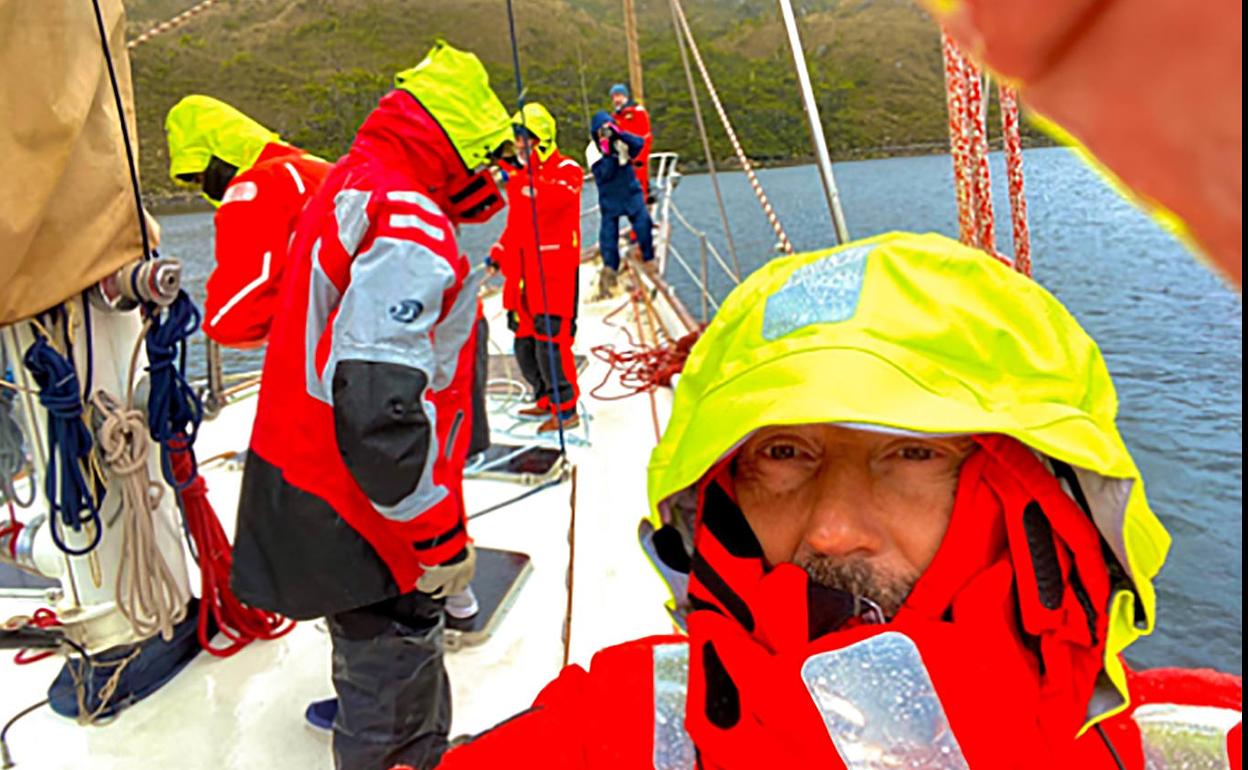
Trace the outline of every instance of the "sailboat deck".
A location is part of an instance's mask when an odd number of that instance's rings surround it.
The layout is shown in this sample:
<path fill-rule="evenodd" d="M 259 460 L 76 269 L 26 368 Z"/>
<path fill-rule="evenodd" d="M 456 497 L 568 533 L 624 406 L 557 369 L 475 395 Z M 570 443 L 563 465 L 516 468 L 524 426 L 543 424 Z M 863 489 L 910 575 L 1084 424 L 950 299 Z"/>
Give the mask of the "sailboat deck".
<path fill-rule="evenodd" d="M 178 767 L 186 770 L 277 767 L 332 768 L 328 736 L 305 725 L 303 711 L 310 701 L 330 696 L 330 642 L 322 622 L 306 622 L 278 641 L 255 643 L 227 660 L 201 653 L 165 687 L 107 723 L 86 729 L 44 707 L 25 717 L 11 729 L 8 740 L 18 767 L 47 770 Z M 606 317 L 629 300 L 624 297 L 581 306 L 576 352 L 589 358 L 582 375 L 582 425 L 568 434 L 568 458 L 576 467 L 576 529 L 571 660 L 585 665 L 602 646 L 672 629 L 663 605 L 667 593 L 637 545 L 637 524 L 646 511 L 645 466 L 656 435 L 648 395 L 610 401 L 593 400 L 587 393 L 605 378 L 607 365 L 588 353 L 597 344 L 632 345 L 618 324 L 636 324 L 629 310 Z M 478 545 L 523 552 L 532 557 L 532 572 L 492 637 L 479 646 L 449 652 L 446 658 L 453 689 L 453 735 L 476 733 L 525 708 L 561 668 L 572 483 L 568 480 L 471 521 L 468 530 Z M 212 501 L 228 533 L 232 533 L 241 479 L 241 464 L 220 458 L 245 450 L 257 401 L 249 390 L 203 427 L 196 447 Z M 0 719 L 42 699 L 61 664 L 60 657 L 20 667 L 7 656 L 0 660 Z M 516 497 L 530 488 L 504 481 L 474 479 L 465 481 L 465 501 L 470 514 Z M 495 440 L 519 445 L 533 435 L 535 423 L 518 423 L 501 410 L 517 407 L 502 396 L 490 398 Z M 486 301 L 493 353 L 509 352 L 512 346 L 498 295 Z M 0 598 L 0 618 L 30 614 L 40 602 Z M 670 409 L 670 390 L 654 393 L 658 420 L 664 422 Z M 590 297 L 593 270 L 583 269 L 581 297 Z M 192 585 L 199 584 L 194 562 L 189 563 Z M 603 391 L 622 393 L 613 381 Z"/>

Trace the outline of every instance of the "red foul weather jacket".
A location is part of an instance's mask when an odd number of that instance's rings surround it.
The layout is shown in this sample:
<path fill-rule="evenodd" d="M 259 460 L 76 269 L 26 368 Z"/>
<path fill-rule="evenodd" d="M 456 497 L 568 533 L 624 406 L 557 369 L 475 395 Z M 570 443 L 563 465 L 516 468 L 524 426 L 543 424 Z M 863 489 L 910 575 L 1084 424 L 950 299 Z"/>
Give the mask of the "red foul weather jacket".
<path fill-rule="evenodd" d="M 1154 768 L 1195 767 L 1190 755 L 1175 754 L 1174 729 L 1156 729 L 1158 720 L 1174 720 L 1183 707 L 1227 752 L 1230 768 L 1240 769 L 1241 680 L 1237 676 L 1176 668 L 1128 674 L 1129 707 L 1083 732 L 1088 714 L 1122 702 L 1117 690 L 1100 686 L 1107 621 L 1103 608 L 1114 580 L 1103 558 L 1095 526 L 1028 449 L 1010 439 L 988 437 L 963 466 L 950 525 L 937 554 L 892 620 L 864 616 L 852 595 L 811 582 L 804 570 L 790 563 L 769 568 L 721 468 L 699 484 L 692 553 L 687 564 L 688 636 L 651 637 L 607 649 L 595 656 L 588 671 L 572 665 L 541 692 L 531 709 L 446 754 L 440 770 L 559 768 L 566 770 L 787 770 L 901 767 L 988 770 L 1118 770 Z"/>
<path fill-rule="evenodd" d="M 575 161 L 555 150 L 543 161 L 533 154 L 531 166 L 536 169 L 536 174 L 531 174 L 528 167 L 517 169 L 508 183 L 508 209 L 506 227 L 498 242 L 491 248 L 490 257 L 504 275 L 504 308 L 522 312 L 530 318 L 544 314 L 568 318 L 576 316 L 577 278 L 581 255 L 580 212 L 583 171 Z M 534 231 L 533 196 L 536 192 L 537 227 L 540 238 L 540 264 L 533 250 L 537 242 Z M 545 292 L 543 297 L 542 280 L 545 276 Z"/>
<path fill-rule="evenodd" d="M 248 347 L 262 344 L 268 335 L 279 298 L 281 282 L 289 259 L 288 250 L 302 210 L 319 188 L 332 165 L 294 147 L 276 142 L 265 147 L 254 165 L 236 176 L 227 187 L 214 218 L 216 267 L 207 280 L 202 330 L 212 339 L 225 346 Z"/>
<path fill-rule="evenodd" d="M 643 196 L 649 197 L 649 185 L 648 166 L 653 140 L 650 118 L 645 107 L 635 102 L 630 101 L 614 113 L 614 120 L 621 130 L 636 135 L 644 140 L 643 148 L 633 161 L 634 171 L 642 188 Z"/>
<path fill-rule="evenodd" d="M 258 408 L 241 491 L 232 583 L 240 600 L 302 620 L 343 611 L 412 591 L 425 566 L 459 558 L 467 545 L 461 475 L 471 431 L 478 273 L 471 276 L 438 192 L 455 175 L 467 174 L 458 155 L 433 117 L 406 91 L 388 93 L 362 126 L 349 153 L 336 164 L 300 220 L 265 361 Z"/>

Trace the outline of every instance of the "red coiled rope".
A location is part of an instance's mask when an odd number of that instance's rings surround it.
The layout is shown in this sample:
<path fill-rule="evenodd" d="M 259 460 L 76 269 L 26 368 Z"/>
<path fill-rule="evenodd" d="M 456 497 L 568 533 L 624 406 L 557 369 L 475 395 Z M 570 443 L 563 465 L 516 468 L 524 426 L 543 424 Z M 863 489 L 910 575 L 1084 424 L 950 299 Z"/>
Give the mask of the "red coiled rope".
<path fill-rule="evenodd" d="M 610 369 L 603 381 L 590 392 L 593 397 L 606 401 L 617 400 L 652 391 L 661 386 L 670 386 L 673 376 L 682 371 L 690 350 L 699 336 L 699 332 L 693 332 L 677 341 L 665 343 L 659 346 L 642 346 L 620 352 L 611 344 L 598 345 L 591 349 L 592 354 L 609 365 Z M 603 396 L 599 392 L 609 381 L 612 372 L 618 372 L 620 384 L 627 390 L 622 394 Z"/>
<path fill-rule="evenodd" d="M 28 626 L 43 629 L 62 625 L 54 611 L 45 607 L 39 607 L 25 624 Z M 14 663 L 18 665 L 25 665 L 37 662 L 57 654 L 57 650 L 44 650 L 33 654 L 24 648 L 16 652 L 14 656 Z"/>
<path fill-rule="evenodd" d="M 639 343 L 626 327 L 620 326 L 630 341 L 631 349 L 618 350 L 614 344 L 602 344 L 591 348 L 591 354 L 608 365 L 608 370 L 602 381 L 590 391 L 590 395 L 599 400 L 608 401 L 619 400 L 645 393 L 651 393 L 661 386 L 670 386 L 673 376 L 681 372 L 690 352 L 700 335 L 701 331 L 694 331 L 677 340 L 654 345 Z M 619 381 L 625 392 L 613 395 L 602 395 L 601 391 L 616 372 L 619 377 Z M 626 302 L 603 319 L 610 325 L 610 318 L 630 306 Z M 632 297 L 632 305 L 635 316 L 641 312 L 635 293 Z"/>
<path fill-rule="evenodd" d="M 198 637 L 202 647 L 216 657 L 229 657 L 257 639 L 270 640 L 280 637 L 292 630 L 295 624 L 281 615 L 247 606 L 232 593 L 229 584 L 232 561 L 232 549 L 207 495 L 207 487 L 202 477 L 194 473 L 194 465 L 189 451 L 170 451 L 174 474 L 181 491 L 185 521 L 197 552 L 201 578 L 201 597 L 198 620 Z M 221 633 L 231 641 L 223 648 L 212 647 L 208 632 L 209 617 L 213 619 Z"/>

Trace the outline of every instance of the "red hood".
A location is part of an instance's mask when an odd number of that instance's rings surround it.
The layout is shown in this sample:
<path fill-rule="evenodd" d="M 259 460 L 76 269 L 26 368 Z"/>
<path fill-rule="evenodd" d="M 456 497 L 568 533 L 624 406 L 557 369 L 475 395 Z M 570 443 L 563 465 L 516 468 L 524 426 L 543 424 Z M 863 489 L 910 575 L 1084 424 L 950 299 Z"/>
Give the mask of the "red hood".
<path fill-rule="evenodd" d="M 1019 442 L 999 436 L 979 436 L 980 450 L 963 465 L 951 523 L 937 554 L 897 614 L 885 624 L 863 625 L 851 596 L 813 584 L 802 569 L 792 564 L 766 565 L 761 547 L 737 504 L 724 462 L 702 482 L 689 581 L 689 702 L 706 705 L 688 712 L 687 723 L 708 767 L 742 766 L 729 759 L 748 755 L 749 747 L 764 741 L 758 725 L 787 725 L 783 741 L 810 756 L 826 748 L 827 731 L 814 711 L 794 712 L 788 704 L 810 702 L 800 693 L 802 678 L 790 675 L 814 654 L 844 647 L 873 635 L 897 630 L 915 641 L 958 735 L 967 738 L 982 761 L 969 766 L 999 766 L 977 753 L 994 743 L 980 734 L 984 725 L 1002 724 L 983 695 L 982 681 L 997 681 L 1025 706 L 1011 716 L 1015 723 L 1001 733 L 1016 736 L 1070 736 L 1083 724 L 1102 662 L 1111 581 L 1094 525 L 1035 456 Z M 790 681 L 799 689 L 775 698 L 780 681 Z M 965 676 L 969 659 L 976 661 L 973 673 Z"/>
<path fill-rule="evenodd" d="M 415 181 L 428 190 L 444 210 L 449 210 L 445 198 L 447 189 L 462 186 L 469 178 L 469 172 L 444 130 L 415 97 L 406 91 L 396 90 L 385 95 L 360 128 L 349 152 L 358 162 L 375 163 L 390 172 Z"/>

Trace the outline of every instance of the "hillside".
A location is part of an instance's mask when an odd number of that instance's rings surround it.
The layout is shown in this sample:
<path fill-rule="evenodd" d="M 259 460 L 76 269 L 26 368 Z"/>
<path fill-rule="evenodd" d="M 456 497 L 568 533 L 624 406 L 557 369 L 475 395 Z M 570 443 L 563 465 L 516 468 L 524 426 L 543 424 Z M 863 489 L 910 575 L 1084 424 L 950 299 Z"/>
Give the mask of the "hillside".
<path fill-rule="evenodd" d="M 132 51 L 144 184 L 151 193 L 169 188 L 162 116 L 183 94 L 206 93 L 230 102 L 300 146 L 328 157 L 337 157 L 349 144 L 355 128 L 387 88 L 393 73 L 418 61 L 436 38 L 443 37 L 480 55 L 504 104 L 515 105 L 515 94 L 504 0 L 224 0 L 184 26 Z M 912 0 L 809 0 L 799 3 L 803 34 L 832 152 L 841 156 L 862 148 L 944 141 L 945 125 L 942 71 L 937 29 Z M 808 155 L 809 144 L 788 50 L 772 0 L 686 0 L 686 12 L 747 151 L 761 160 L 783 161 Z M 587 100 L 590 112 L 605 105 L 609 84 L 626 79 L 627 67 L 619 0 L 515 0 L 523 70 L 529 99 L 544 102 L 559 119 L 564 149 L 580 155 Z M 647 97 L 659 148 L 678 150 L 690 161 L 702 157 L 666 0 L 637 0 Z M 193 0 L 126 0 L 131 37 L 187 7 Z M 711 131 L 717 156 L 729 157 L 731 148 L 716 124 Z M 704 100 L 708 120 L 716 120 Z"/>

